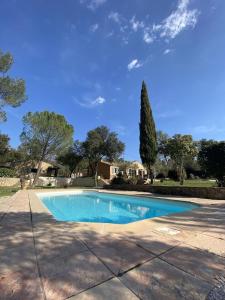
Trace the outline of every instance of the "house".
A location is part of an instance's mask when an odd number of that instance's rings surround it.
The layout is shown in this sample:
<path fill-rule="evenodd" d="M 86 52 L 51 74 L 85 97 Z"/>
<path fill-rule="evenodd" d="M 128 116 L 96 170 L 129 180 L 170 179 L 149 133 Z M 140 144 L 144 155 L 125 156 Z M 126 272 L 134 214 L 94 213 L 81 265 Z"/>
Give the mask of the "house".
<path fill-rule="evenodd" d="M 120 168 L 122 173 L 127 175 L 129 177 L 138 177 L 142 178 L 146 177 L 148 173 L 146 168 L 138 161 L 131 161 L 133 162 L 126 164 L 122 169 L 122 167 Z"/>
<path fill-rule="evenodd" d="M 97 172 L 100 177 L 107 180 L 111 180 L 112 179 L 120 173 L 124 174 L 128 177 L 138 177 L 143 178 L 148 175 L 147 174 L 147 170 L 146 169 L 140 162 L 136 161 L 131 162 L 127 163 L 113 163 L 105 161 L 101 161 L 98 166 L 98 168 Z M 82 170 L 82 173 L 84 177 L 88 176 L 86 177 L 94 176 L 93 171 L 90 167 L 88 169 Z"/>
<path fill-rule="evenodd" d="M 41 176 L 52 177 L 56 177 L 58 176 L 58 172 L 61 167 L 63 167 L 59 165 L 59 164 L 51 162 L 43 161 L 41 167 L 40 177 Z M 37 173 L 38 164 L 36 162 L 35 167 L 31 168 L 31 173 Z"/>
<path fill-rule="evenodd" d="M 105 161 L 102 160 L 98 165 L 97 174 L 102 178 L 108 180 L 110 180 L 116 176 L 119 172 L 119 168 L 117 164 L 112 163 Z M 88 168 L 81 171 L 83 177 L 90 177 L 94 176 L 94 173 L 91 167 Z"/>

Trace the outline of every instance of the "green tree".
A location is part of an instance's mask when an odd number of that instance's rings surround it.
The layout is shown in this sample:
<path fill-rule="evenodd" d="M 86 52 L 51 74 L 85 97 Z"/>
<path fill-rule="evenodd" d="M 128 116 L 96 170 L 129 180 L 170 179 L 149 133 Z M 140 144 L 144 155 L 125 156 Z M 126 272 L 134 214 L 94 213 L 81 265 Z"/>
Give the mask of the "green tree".
<path fill-rule="evenodd" d="M 85 155 L 93 169 L 95 176 L 95 184 L 97 187 L 97 180 L 98 174 L 97 174 L 99 162 L 104 159 L 111 161 L 118 159 L 123 152 L 125 147 L 124 143 L 119 140 L 117 134 L 114 132 L 110 132 L 108 128 L 104 126 L 102 126 L 88 132 L 86 140 L 84 143 Z"/>
<path fill-rule="evenodd" d="M 158 153 L 161 157 L 162 158 L 164 159 L 167 164 L 168 162 L 168 158 L 169 156 L 167 144 L 168 144 L 169 136 L 169 135 L 161 131 L 157 131 L 157 143 Z"/>
<path fill-rule="evenodd" d="M 205 172 L 207 176 L 216 178 L 218 186 L 225 186 L 225 142 L 221 142 L 209 141 L 203 140 L 201 144 L 201 148 L 198 155 L 198 160 L 201 167 Z"/>
<path fill-rule="evenodd" d="M 32 113 L 30 112 L 24 116 L 23 121 L 24 127 L 21 136 L 22 147 L 28 150 L 30 155 L 34 154 L 34 156 L 37 160 L 38 164 L 37 171 L 33 182 L 33 186 L 36 185 L 40 173 L 42 162 L 46 159 L 50 159 L 54 158 L 62 153 L 68 149 L 72 144 L 73 128 L 72 126 L 68 124 L 64 116 L 57 114 L 53 112 L 43 111 L 45 112 L 38 112 Z"/>
<path fill-rule="evenodd" d="M 4 134 L 0 134 L 0 162 L 3 163 L 1 162 L 6 162 L 7 160 L 7 156 L 10 150 L 9 141 L 10 140 L 8 136 L 9 135 Z"/>
<path fill-rule="evenodd" d="M 25 89 L 25 82 L 24 80 L 19 78 L 15 79 L 7 75 L 7 73 L 10 69 L 13 63 L 13 59 L 12 55 L 8 52 L 4 54 L 0 49 L 0 121 L 6 121 L 6 113 L 3 108 L 7 105 L 14 107 L 16 107 L 26 100 Z"/>
<path fill-rule="evenodd" d="M 76 171 L 81 161 L 83 160 L 84 156 L 84 149 L 83 145 L 80 141 L 76 140 L 73 145 L 73 146 L 69 148 L 67 152 L 64 153 L 57 157 L 57 161 L 62 164 L 68 167 L 70 171 L 70 176 L 72 176 L 73 172 Z"/>
<path fill-rule="evenodd" d="M 140 150 L 139 148 L 140 155 L 142 162 L 147 168 L 149 172 L 151 180 L 152 185 L 154 176 L 152 168 L 156 160 L 157 156 L 157 139 L 155 125 L 149 100 L 147 89 L 145 82 L 142 83 L 141 98 L 140 123 L 139 125 L 140 133 Z"/>
<path fill-rule="evenodd" d="M 194 158 L 197 154 L 197 149 L 191 135 L 183 135 L 177 134 L 168 140 L 168 142 L 167 146 L 168 152 L 171 158 L 175 163 L 177 167 L 180 181 L 180 184 L 183 185 L 185 177 L 184 163 L 187 158 Z"/>

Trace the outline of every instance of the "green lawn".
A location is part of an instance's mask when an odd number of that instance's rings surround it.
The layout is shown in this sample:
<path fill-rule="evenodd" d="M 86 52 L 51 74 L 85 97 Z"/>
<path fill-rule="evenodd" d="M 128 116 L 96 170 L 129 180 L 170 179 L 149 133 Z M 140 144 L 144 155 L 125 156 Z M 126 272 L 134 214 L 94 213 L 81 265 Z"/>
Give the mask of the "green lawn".
<path fill-rule="evenodd" d="M 191 187 L 217 187 L 216 182 L 207 180 L 198 179 L 194 179 L 192 180 L 185 180 L 184 185 L 182 186 Z M 180 186 L 179 182 L 170 180 L 165 180 L 162 182 L 156 181 L 155 180 L 154 185 L 161 186 Z"/>
<path fill-rule="evenodd" d="M 14 193 L 18 191 L 18 188 L 2 187 L 0 187 L 0 197 L 9 196 L 13 195 Z"/>

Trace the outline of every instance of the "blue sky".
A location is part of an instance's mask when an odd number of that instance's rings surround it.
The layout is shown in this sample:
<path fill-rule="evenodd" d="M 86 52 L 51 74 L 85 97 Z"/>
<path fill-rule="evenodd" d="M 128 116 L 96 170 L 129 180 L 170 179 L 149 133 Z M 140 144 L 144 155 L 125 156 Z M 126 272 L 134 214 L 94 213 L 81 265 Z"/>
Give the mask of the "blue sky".
<path fill-rule="evenodd" d="M 12 146 L 17 146 L 22 128 L 22 116 L 29 111 L 39 111 L 48 110 L 63 114 L 75 129 L 75 138 L 84 140 L 87 131 L 101 125 L 106 125 L 119 134 L 120 139 L 126 143 L 125 159 L 139 159 L 139 128 L 138 130 L 141 81 L 146 80 L 157 129 L 172 135 L 178 133 L 190 133 L 196 139 L 204 138 L 225 139 L 225 8 L 225 0 L 69 0 L 1 0 L 0 35 L 0 48 L 13 54 L 15 62 L 10 74 L 16 77 L 21 77 L 26 80 L 28 100 L 19 108 L 7 108 L 8 120 L 5 124 L 0 124 L 0 131 L 10 135 Z"/>

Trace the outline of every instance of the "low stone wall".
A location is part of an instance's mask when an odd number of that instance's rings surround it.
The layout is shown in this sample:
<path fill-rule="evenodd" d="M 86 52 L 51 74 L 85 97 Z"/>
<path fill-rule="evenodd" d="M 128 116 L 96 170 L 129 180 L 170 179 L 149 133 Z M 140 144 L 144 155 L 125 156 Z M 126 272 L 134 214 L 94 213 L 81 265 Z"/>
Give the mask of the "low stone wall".
<path fill-rule="evenodd" d="M 73 179 L 73 180 L 71 184 L 72 186 L 79 187 L 93 187 L 95 186 L 95 182 L 93 177 L 80 177 Z"/>
<path fill-rule="evenodd" d="M 50 177 L 39 177 L 37 184 L 39 186 L 46 186 L 50 185 L 53 187 L 62 187 L 66 186 L 75 187 L 93 187 L 95 186 L 95 182 L 93 177 L 86 177 L 70 178 L 66 178 L 56 177 L 58 178 Z M 99 186 L 103 186 L 105 183 L 105 182 L 101 184 L 99 181 Z"/>
<path fill-rule="evenodd" d="M 20 179 L 18 178 L 14 178 L 0 177 L 0 187 L 20 187 Z"/>
<path fill-rule="evenodd" d="M 203 198 L 212 199 L 225 200 L 225 188 L 221 188 L 193 187 L 185 187 L 181 186 L 179 187 L 161 186 L 139 185 L 113 185 L 107 186 L 107 185 L 103 187 L 106 189 L 122 190 L 133 191 L 137 191 L 148 192 L 157 194 L 168 195 L 184 196 L 188 197 Z"/>
<path fill-rule="evenodd" d="M 72 179 L 71 178 L 61 177 L 39 177 L 37 182 L 37 186 L 49 186 L 49 185 L 53 187 L 59 187 L 70 186 L 72 181 Z"/>

